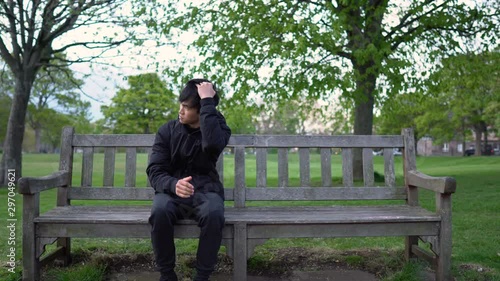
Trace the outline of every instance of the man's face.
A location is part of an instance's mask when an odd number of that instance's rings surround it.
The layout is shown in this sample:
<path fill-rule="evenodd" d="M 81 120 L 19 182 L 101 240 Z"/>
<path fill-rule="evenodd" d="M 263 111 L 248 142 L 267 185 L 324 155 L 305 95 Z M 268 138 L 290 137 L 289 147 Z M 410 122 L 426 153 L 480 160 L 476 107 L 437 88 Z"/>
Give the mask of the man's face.
<path fill-rule="evenodd" d="M 189 107 L 189 103 L 185 101 L 186 102 L 181 102 L 179 112 L 179 119 L 180 123 L 188 125 L 193 128 L 197 128 L 200 126 L 199 117 L 199 113 L 196 107 Z"/>

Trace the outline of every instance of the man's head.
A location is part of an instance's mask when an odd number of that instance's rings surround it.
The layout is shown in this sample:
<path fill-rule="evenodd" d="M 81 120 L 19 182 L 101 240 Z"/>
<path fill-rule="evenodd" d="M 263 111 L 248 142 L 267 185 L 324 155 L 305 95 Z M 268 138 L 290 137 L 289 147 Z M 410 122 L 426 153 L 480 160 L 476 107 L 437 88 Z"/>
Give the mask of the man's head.
<path fill-rule="evenodd" d="M 203 82 L 207 82 L 211 83 L 209 80 L 205 79 L 192 79 L 187 82 L 178 99 L 180 103 L 185 102 L 187 102 L 190 107 L 193 107 L 198 109 L 199 110 L 201 106 L 200 105 L 200 97 L 198 93 L 197 85 Z M 219 100 L 219 96 L 217 92 L 217 90 L 214 85 L 214 90 L 216 93 L 214 97 L 215 105 L 218 105 Z"/>
<path fill-rule="evenodd" d="M 192 127 L 199 127 L 199 113 L 201 105 L 200 104 L 200 97 L 198 93 L 197 85 L 203 82 L 210 82 L 209 80 L 203 79 L 192 79 L 187 82 L 178 99 L 180 103 L 179 116 L 179 120 L 182 124 L 186 124 Z M 216 93 L 214 97 L 213 97 L 216 106 L 219 101 L 219 97 L 216 89 L 214 85 L 214 90 Z"/>

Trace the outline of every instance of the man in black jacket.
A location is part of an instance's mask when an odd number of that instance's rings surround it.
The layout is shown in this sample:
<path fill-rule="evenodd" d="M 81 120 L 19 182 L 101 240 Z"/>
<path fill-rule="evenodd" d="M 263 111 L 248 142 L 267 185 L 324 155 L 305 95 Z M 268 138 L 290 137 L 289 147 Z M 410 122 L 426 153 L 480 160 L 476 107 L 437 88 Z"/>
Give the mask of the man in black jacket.
<path fill-rule="evenodd" d="M 208 280 L 217 262 L 217 255 L 221 244 L 224 221 L 224 190 L 216 169 L 216 163 L 220 154 L 228 143 L 231 131 L 221 113 L 215 109 L 219 99 L 214 86 L 206 79 L 193 79 L 187 83 L 179 98 L 180 105 L 179 118 L 163 125 L 157 132 L 149 164 L 146 171 L 155 193 L 149 222 L 152 226 L 151 237 L 157 266 L 161 274 L 160 281 L 178 280 L 174 271 L 175 263 L 174 225 L 178 219 L 188 218 L 196 220 L 201 231 L 198 246 L 196 268 L 197 272 L 194 280 Z"/>

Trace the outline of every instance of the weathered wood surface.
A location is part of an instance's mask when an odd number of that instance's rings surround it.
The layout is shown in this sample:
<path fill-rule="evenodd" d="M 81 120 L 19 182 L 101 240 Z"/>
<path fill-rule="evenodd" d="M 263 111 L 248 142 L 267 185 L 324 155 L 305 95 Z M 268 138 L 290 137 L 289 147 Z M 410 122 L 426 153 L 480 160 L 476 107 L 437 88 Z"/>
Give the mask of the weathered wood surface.
<path fill-rule="evenodd" d="M 397 136 L 367 135 L 361 136 L 357 135 L 339 136 L 319 136 L 291 135 L 232 135 L 228 144 L 229 147 L 235 146 L 258 147 L 302 147 L 306 148 L 313 147 L 332 147 L 347 148 L 358 147 L 362 148 L 369 147 L 378 147 L 382 148 L 387 147 L 403 147 L 403 136 Z M 75 134 L 73 138 L 73 146 L 78 147 L 149 147 L 153 144 L 155 135 L 151 134 L 146 135 L 140 134 L 130 134 L 122 135 L 118 134 L 108 135 L 87 135 Z"/>
<path fill-rule="evenodd" d="M 435 235 L 439 234 L 439 222 L 427 221 L 429 222 L 381 222 L 373 223 L 369 222 L 363 223 L 330 223 L 290 224 L 259 224 L 249 225 L 248 230 L 248 238 L 254 239 L 271 238 L 305 238 L 312 237 L 317 238 L 340 237 L 363 237 L 386 236 L 429 235 Z"/>
<path fill-rule="evenodd" d="M 88 187 L 92 186 L 93 168 L 94 148 L 92 147 L 85 147 L 83 150 L 82 162 L 82 166 L 81 181 L 82 186 L 88 186 Z"/>
<path fill-rule="evenodd" d="M 383 150 L 384 162 L 384 170 L 385 180 L 386 186 L 391 187 L 395 186 L 396 181 L 394 165 L 394 158 L 393 149 L 386 148 Z"/>
<path fill-rule="evenodd" d="M 132 187 L 136 185 L 136 170 L 137 152 L 137 148 L 133 147 L 128 147 L 126 150 L 126 161 L 125 165 L 126 169 L 125 174 L 125 186 L 128 187 Z"/>
<path fill-rule="evenodd" d="M 343 149 L 342 150 L 342 172 L 343 182 L 344 186 L 349 187 L 353 186 L 353 152 L 352 148 L 345 148 Z"/>
<path fill-rule="evenodd" d="M 331 168 L 332 170 L 331 159 L 331 148 L 321 148 L 320 152 L 321 158 L 321 169 L 322 185 L 326 187 L 328 187 L 332 186 L 332 173 Z"/>
<path fill-rule="evenodd" d="M 293 187 L 279 188 L 275 187 L 271 188 L 263 188 L 249 187 L 244 190 L 245 201 L 313 201 L 336 200 L 406 200 L 406 193 L 403 187 L 352 187 L 348 188 L 340 187 Z M 151 201 L 154 195 L 154 191 L 151 187 L 143 188 L 105 187 L 92 188 L 86 187 L 73 187 L 68 189 L 68 198 L 72 200 L 146 200 Z M 235 189 L 231 188 L 224 188 L 226 201 L 235 200 Z"/>
<path fill-rule="evenodd" d="M 374 177 L 373 156 L 373 150 L 370 148 L 363 148 L 362 152 L 363 158 L 363 171 L 364 185 L 367 186 L 373 186 L 374 182 Z"/>
<path fill-rule="evenodd" d="M 408 171 L 407 176 L 407 183 L 411 186 L 424 188 L 439 193 L 454 193 L 456 190 L 456 179 L 449 177 L 434 177 L 426 175 L 417 171 Z"/>
<path fill-rule="evenodd" d="M 278 186 L 281 187 L 287 187 L 289 184 L 289 179 L 288 174 L 289 176 L 288 167 L 288 149 L 286 148 L 279 148 L 278 151 Z"/>
<path fill-rule="evenodd" d="M 361 224 L 355 223 L 330 224 L 320 223 L 298 224 L 251 224 L 246 227 L 248 232 L 247 239 L 253 239 L 284 238 L 304 238 L 351 237 L 384 236 L 423 235 L 437 235 L 439 232 L 439 222 L 426 221 L 424 222 L 399 222 L 365 223 Z M 43 223 L 38 226 L 38 237 L 70 237 L 85 238 L 108 237 L 131 237 L 146 238 L 150 237 L 150 226 L 144 223 L 138 224 L 105 224 L 97 223 L 91 224 L 83 223 L 79 224 L 69 223 Z M 178 225 L 174 231 L 174 236 L 178 238 L 198 238 L 200 233 L 199 228 L 194 221 L 187 221 L 186 224 Z M 233 232 L 234 224 L 227 224 L 223 231 L 223 239 L 235 239 L 238 234 Z M 239 249 L 238 244 L 234 244 L 235 250 Z M 242 247 L 240 252 L 245 251 Z M 245 224 L 241 222 L 237 224 Z"/>
<path fill-rule="evenodd" d="M 256 183 L 257 187 L 266 187 L 267 185 L 267 148 L 256 148 Z"/>
<path fill-rule="evenodd" d="M 115 163 L 116 147 L 106 147 L 104 151 L 104 159 L 103 182 L 103 186 L 112 186 L 114 185 Z"/>
<path fill-rule="evenodd" d="M 234 167 L 235 171 L 234 173 L 235 177 L 234 181 L 235 183 L 234 198 L 233 197 L 235 207 L 245 207 L 245 200 L 246 196 L 245 191 L 246 191 L 245 186 L 246 186 L 245 179 L 245 154 L 244 147 L 235 147 L 235 162 Z"/>
<path fill-rule="evenodd" d="M 353 206 L 307 207 L 296 206 L 292 207 L 257 207 L 235 208 L 226 208 L 225 212 L 226 224 L 231 224 L 242 222 L 249 224 L 279 224 L 344 223 L 357 223 L 402 222 L 417 222 L 440 221 L 440 216 L 423 208 L 404 205 L 389 205 L 385 206 Z M 150 213 L 150 206 L 65 206 L 55 208 L 43 214 L 34 220 L 37 223 L 78 223 L 91 224 L 95 223 L 114 224 L 147 224 Z M 190 224 L 194 221 L 182 220 L 178 224 Z"/>
<path fill-rule="evenodd" d="M 34 178 L 32 177 L 24 177 L 20 179 L 18 184 L 19 186 L 19 194 L 33 194 L 41 192 L 55 187 L 64 186 L 68 185 L 70 178 L 70 174 L 66 171 L 57 171 L 52 174 L 47 176 Z"/>

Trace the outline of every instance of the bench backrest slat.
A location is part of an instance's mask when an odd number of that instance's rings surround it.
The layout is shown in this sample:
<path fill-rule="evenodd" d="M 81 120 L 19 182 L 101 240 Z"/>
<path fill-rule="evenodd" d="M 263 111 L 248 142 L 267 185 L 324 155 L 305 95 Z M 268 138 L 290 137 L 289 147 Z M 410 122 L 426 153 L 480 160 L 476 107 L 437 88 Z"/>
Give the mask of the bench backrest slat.
<path fill-rule="evenodd" d="M 362 152 L 363 164 L 363 170 L 364 186 L 373 186 L 374 184 L 374 178 L 373 157 L 373 150 L 370 148 L 363 148 Z"/>
<path fill-rule="evenodd" d="M 256 179 L 257 187 L 266 187 L 267 185 L 267 148 L 256 148 Z"/>
<path fill-rule="evenodd" d="M 106 147 L 104 150 L 104 160 L 103 181 L 103 186 L 106 187 L 110 187 L 114 185 L 115 162 L 116 148 L 116 147 Z"/>
<path fill-rule="evenodd" d="M 390 147 L 403 147 L 403 140 L 401 136 L 368 135 L 362 136 L 347 135 L 333 136 L 308 136 L 302 135 L 298 136 L 284 135 L 234 135 L 229 142 L 228 146 L 239 145 L 247 147 L 313 147 L 336 147 L 340 148 L 349 147 L 356 147 L 360 148 L 369 147 L 379 148 Z"/>
<path fill-rule="evenodd" d="M 84 135 L 80 134 L 75 134 L 73 137 L 73 146 L 76 147 L 147 147 L 151 146 L 154 142 L 154 135 L 128 134 L 124 135 L 124 134 L 95 135 L 88 134 Z"/>
<path fill-rule="evenodd" d="M 385 182 L 386 186 L 390 187 L 394 187 L 396 184 L 395 174 L 394 165 L 394 156 L 393 149 L 391 148 L 386 148 L 383 150 L 384 162 L 384 168 Z"/>
<path fill-rule="evenodd" d="M 307 187 L 269 188 L 260 188 L 255 187 L 246 189 L 246 200 L 271 201 L 285 201 L 300 198 L 309 198 L 309 200 L 351 200 L 355 197 L 358 200 L 381 200 L 386 199 L 403 200 L 406 198 L 405 189 L 401 187 L 392 188 L 386 187 L 353 187 L 349 188 L 341 187 Z M 97 200 L 107 198 L 117 200 L 151 200 L 154 195 L 154 190 L 149 188 L 135 188 L 113 187 L 94 188 L 80 187 L 74 187 L 69 190 L 68 197 L 72 200 Z M 232 188 L 225 188 L 225 200 L 234 200 L 235 196 L 236 190 Z"/>
<path fill-rule="evenodd" d="M 89 187 L 92 186 L 93 168 L 94 148 L 92 147 L 84 147 L 83 150 L 82 171 L 81 185 L 85 187 Z"/>
<path fill-rule="evenodd" d="M 136 170 L 137 152 L 137 148 L 135 147 L 127 147 L 126 150 L 126 161 L 125 165 L 126 169 L 125 174 L 125 186 L 128 187 L 132 187 L 136 186 Z"/>
<path fill-rule="evenodd" d="M 353 153 L 352 148 L 343 148 L 342 151 L 342 169 L 343 183 L 345 187 L 350 187 L 354 185 L 353 178 L 353 159 L 352 157 Z"/>
<path fill-rule="evenodd" d="M 321 148 L 320 150 L 321 162 L 321 170 L 322 186 L 327 187 L 328 187 L 332 186 L 331 157 L 331 149 L 329 148 Z"/>
<path fill-rule="evenodd" d="M 404 162 L 403 160 L 404 169 L 403 169 L 405 173 L 411 170 L 416 170 L 416 161 L 415 157 L 405 157 L 408 155 L 415 155 L 415 145 L 413 131 L 409 129 L 403 129 L 402 133 L 406 141 L 406 145 L 403 150 Z M 408 205 L 413 206 L 418 205 L 419 198 L 418 197 L 418 191 L 416 187 L 412 187 L 405 183 L 405 186 L 407 186 L 407 194 L 408 198 L 407 201 Z M 407 176 L 405 175 L 405 179 L 407 180 Z"/>
<path fill-rule="evenodd" d="M 288 166 L 288 149 L 286 148 L 278 148 L 278 186 L 281 187 L 286 187 L 289 185 Z"/>
<path fill-rule="evenodd" d="M 234 150 L 234 170 L 235 168 L 234 177 L 235 190 L 234 193 L 234 203 L 235 207 L 244 207 L 245 205 L 246 192 L 245 173 L 245 148 L 242 146 L 236 146 Z"/>
<path fill-rule="evenodd" d="M 233 135 L 230 140 L 228 146 L 261 147 L 319 147 L 317 148 L 326 147 L 351 148 L 356 147 L 360 148 L 371 147 L 375 148 L 396 147 L 403 147 L 403 140 L 402 136 L 390 136 L 376 135 L 356 136 L 352 135 L 340 136 L 300 136 L 278 135 Z M 121 134 L 103 135 L 83 135 L 75 134 L 73 137 L 73 146 L 78 147 L 146 147 L 151 146 L 154 141 L 154 135 L 129 134 L 125 135 Z"/>
<path fill-rule="evenodd" d="M 310 159 L 309 148 L 301 148 L 303 147 L 299 148 L 299 152 L 300 180 L 301 186 L 310 186 Z"/>
<path fill-rule="evenodd" d="M 406 196 L 404 188 L 371 187 L 352 187 L 348 188 L 336 187 L 290 187 L 285 189 L 275 188 L 248 188 L 246 191 L 246 196 L 247 200 L 267 201 L 274 200 L 282 201 L 295 200 L 298 198 L 307 198 L 311 201 L 328 200 L 352 200 L 354 197 L 357 200 L 380 200 L 384 199 L 403 200 L 407 197 Z"/>

